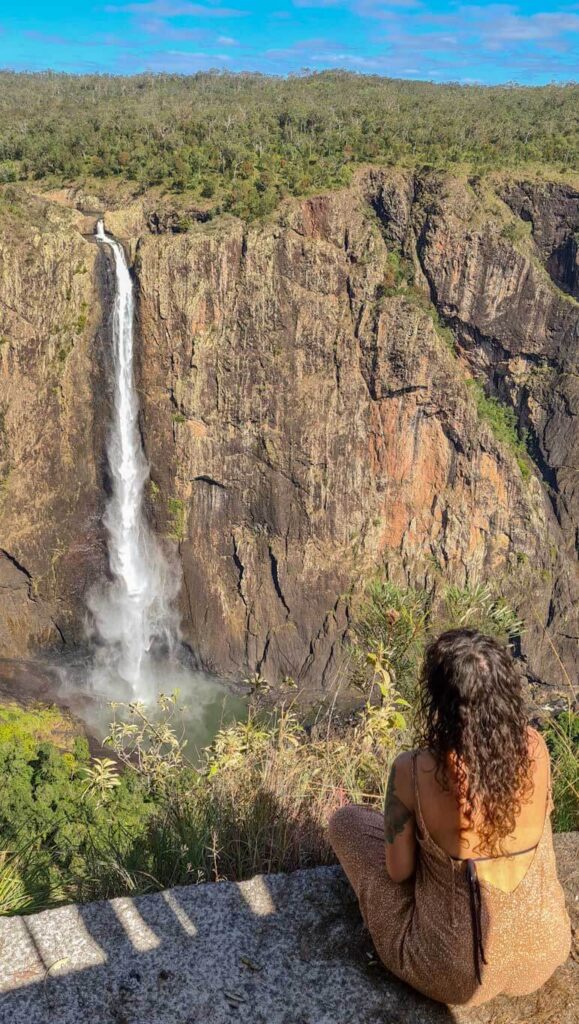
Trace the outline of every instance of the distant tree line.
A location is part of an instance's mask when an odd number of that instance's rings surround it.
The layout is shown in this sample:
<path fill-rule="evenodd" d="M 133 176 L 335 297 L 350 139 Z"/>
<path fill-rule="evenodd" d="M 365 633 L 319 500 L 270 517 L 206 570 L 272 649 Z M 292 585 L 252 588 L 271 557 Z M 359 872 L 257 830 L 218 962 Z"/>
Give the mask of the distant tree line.
<path fill-rule="evenodd" d="M 438 85 L 332 71 L 276 79 L 255 74 L 200 73 L 189 77 L 164 74 L 130 77 L 0 73 L 0 181 L 45 180 L 63 183 L 99 178 L 127 179 L 143 191 L 155 185 L 186 193 L 205 203 L 246 216 L 264 215 L 284 197 L 347 184 L 353 166 L 363 163 L 430 165 L 441 169 L 465 163 L 481 173 L 487 169 L 534 163 L 567 170 L 579 165 L 579 85 L 549 85 L 541 88 Z"/>

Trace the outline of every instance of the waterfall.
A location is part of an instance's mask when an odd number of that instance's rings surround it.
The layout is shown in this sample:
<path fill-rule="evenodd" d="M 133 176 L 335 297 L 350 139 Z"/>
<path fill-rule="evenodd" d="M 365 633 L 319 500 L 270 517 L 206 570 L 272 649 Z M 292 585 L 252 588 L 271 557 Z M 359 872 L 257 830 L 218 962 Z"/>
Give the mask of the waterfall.
<path fill-rule="evenodd" d="M 107 532 L 110 578 L 92 589 L 87 601 L 92 617 L 97 643 L 94 674 L 100 689 L 113 689 L 118 692 L 119 682 L 134 697 L 145 700 L 152 698 L 154 689 L 154 652 L 173 648 L 178 638 L 178 618 L 173 606 L 180 586 L 179 573 L 170 564 L 145 519 L 143 509 L 144 489 L 149 476 L 149 467 L 143 451 L 138 421 L 139 405 L 134 376 L 134 309 L 133 286 L 122 245 L 106 233 L 101 219 L 96 230 L 96 240 L 112 249 L 114 260 L 116 287 L 112 324 L 114 387 L 111 424 L 107 450 L 112 492 L 106 508 L 104 523 Z"/>

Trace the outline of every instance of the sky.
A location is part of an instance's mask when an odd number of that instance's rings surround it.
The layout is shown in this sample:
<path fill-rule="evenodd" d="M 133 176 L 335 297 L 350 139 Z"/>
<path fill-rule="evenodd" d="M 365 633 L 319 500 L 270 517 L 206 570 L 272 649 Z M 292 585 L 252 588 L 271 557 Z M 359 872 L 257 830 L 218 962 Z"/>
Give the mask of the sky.
<path fill-rule="evenodd" d="M 508 82 L 541 84 L 552 81 L 579 80 L 579 4 L 532 0 L 517 4 L 408 0 L 229 0 L 77 0 L 29 0 L 21 5 L 11 0 L 0 0 L 0 67 L 21 70 L 56 70 L 65 72 L 131 74 L 147 71 L 186 73 L 211 69 L 258 72 L 280 75 L 332 68 L 399 78 L 493 84 Z"/>

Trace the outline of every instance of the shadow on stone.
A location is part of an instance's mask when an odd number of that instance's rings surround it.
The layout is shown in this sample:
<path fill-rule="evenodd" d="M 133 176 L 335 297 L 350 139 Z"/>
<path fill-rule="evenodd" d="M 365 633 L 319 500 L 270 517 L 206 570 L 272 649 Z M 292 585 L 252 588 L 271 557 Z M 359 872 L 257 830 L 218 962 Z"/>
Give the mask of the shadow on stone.
<path fill-rule="evenodd" d="M 553 1021 L 564 1024 L 572 1022 L 576 964 L 568 963 L 537 995 L 521 1000 L 500 999 L 475 1011 L 453 1011 L 423 998 L 377 965 L 354 896 L 340 868 L 334 866 L 254 878 L 245 882 L 181 887 L 149 895 L 60 908 L 27 918 L 0 919 L 0 955 L 2 960 L 0 1024 L 70 1024 L 86 1020 L 101 1024 L 224 1024 L 233 1020 L 248 1024 L 446 1024 L 469 1021 L 478 1024 Z M 558 837 L 563 879 L 572 903 L 576 892 L 576 836 Z"/>

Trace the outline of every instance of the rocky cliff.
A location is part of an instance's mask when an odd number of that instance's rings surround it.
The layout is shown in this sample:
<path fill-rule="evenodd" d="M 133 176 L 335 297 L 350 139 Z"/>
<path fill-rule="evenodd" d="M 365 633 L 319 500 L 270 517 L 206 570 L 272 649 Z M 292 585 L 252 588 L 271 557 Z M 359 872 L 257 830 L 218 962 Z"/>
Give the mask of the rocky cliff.
<path fill-rule="evenodd" d="M 107 567 L 100 527 L 105 482 L 106 370 L 104 316 L 100 298 L 102 279 L 97 248 L 82 237 L 83 217 L 58 205 L 6 188 L 0 199 L 0 654 L 14 658 L 32 652 L 36 647 L 57 646 L 82 635 L 83 595 L 92 578 Z"/>
<path fill-rule="evenodd" d="M 426 586 L 493 578 L 528 621 L 522 648 L 529 676 L 559 684 L 577 649 L 577 342 L 578 338 L 577 257 L 578 194 L 568 186 L 511 180 L 479 181 L 372 169 L 359 174 L 350 189 L 286 205 L 269 221 L 247 225 L 227 215 L 204 222 L 172 213 L 167 199 L 152 210 L 146 199 L 106 213 L 107 228 L 126 243 L 136 279 L 143 439 L 152 469 L 149 512 L 157 528 L 180 553 L 184 572 L 183 633 L 203 665 L 228 676 L 257 671 L 273 681 L 289 674 L 312 692 L 336 685 L 353 602 L 362 582 L 385 562 L 395 579 Z M 99 517 L 106 488 L 108 289 L 106 257 L 84 234 L 94 222 L 51 198 L 19 197 L 13 190 L 0 211 L 0 451 L 2 484 L 0 585 L 9 599 L 0 603 L 0 654 L 24 653 L 40 643 L 75 642 L 82 634 L 83 592 L 105 564 Z M 484 417 L 473 375 L 515 415 L 529 452 Z M 70 194 L 68 206 L 95 205 Z"/>

